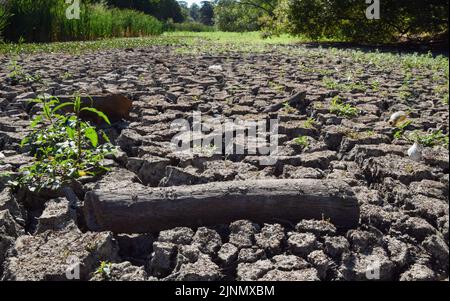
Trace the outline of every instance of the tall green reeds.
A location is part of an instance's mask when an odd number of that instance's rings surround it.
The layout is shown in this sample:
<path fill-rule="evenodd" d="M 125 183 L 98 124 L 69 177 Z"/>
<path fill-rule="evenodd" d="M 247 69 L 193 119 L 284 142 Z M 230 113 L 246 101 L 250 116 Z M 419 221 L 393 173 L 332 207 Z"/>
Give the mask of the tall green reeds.
<path fill-rule="evenodd" d="M 109 8 L 101 4 L 91 4 L 86 0 L 80 2 L 80 19 L 68 19 L 66 16 L 66 11 L 69 6 L 64 0 L 9 0 L 7 6 L 7 10 L 10 15 L 8 19 L 9 25 L 6 26 L 4 34 L 5 38 L 11 41 L 16 41 L 22 38 L 28 42 L 44 42 L 78 40 L 92 40 L 100 38 L 121 37 L 131 37 L 151 35 L 156 35 L 162 33 L 163 29 L 162 23 L 155 18 L 146 14 L 132 10 L 124 10 L 113 8 Z"/>

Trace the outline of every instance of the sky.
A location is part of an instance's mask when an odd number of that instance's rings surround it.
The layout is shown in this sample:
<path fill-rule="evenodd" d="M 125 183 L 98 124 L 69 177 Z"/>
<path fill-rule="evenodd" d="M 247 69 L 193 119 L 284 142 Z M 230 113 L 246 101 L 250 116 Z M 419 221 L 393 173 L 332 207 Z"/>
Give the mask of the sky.
<path fill-rule="evenodd" d="M 201 1 L 204 1 L 202 0 L 182 0 L 185 1 L 189 4 L 189 6 L 193 4 L 194 3 L 200 4 Z"/>

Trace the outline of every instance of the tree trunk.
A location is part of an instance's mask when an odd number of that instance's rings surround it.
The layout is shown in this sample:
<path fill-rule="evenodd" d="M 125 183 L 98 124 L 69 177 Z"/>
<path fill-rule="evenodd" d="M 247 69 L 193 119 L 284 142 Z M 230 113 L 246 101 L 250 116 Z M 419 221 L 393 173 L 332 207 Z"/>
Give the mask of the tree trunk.
<path fill-rule="evenodd" d="M 91 191 L 86 194 L 83 210 L 87 226 L 90 230 L 97 231 L 108 230 L 121 233 L 135 233 L 154 232 L 179 226 L 193 227 L 226 223 L 241 219 L 249 219 L 256 222 L 265 222 L 288 221 L 295 223 L 302 219 L 330 219 L 337 227 L 350 228 L 357 226 L 359 218 L 359 209 L 357 199 L 348 185 L 343 182 L 335 180 L 295 179 L 278 180 L 268 179 L 263 180 L 216 182 L 200 185 L 168 187 L 164 188 L 150 188 L 144 187 L 138 190 L 104 191 Z"/>

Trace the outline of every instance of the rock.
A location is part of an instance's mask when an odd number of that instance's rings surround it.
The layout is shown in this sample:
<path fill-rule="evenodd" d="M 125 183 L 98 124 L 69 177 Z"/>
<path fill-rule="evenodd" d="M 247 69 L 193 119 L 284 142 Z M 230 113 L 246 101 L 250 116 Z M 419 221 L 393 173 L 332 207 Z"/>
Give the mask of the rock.
<path fill-rule="evenodd" d="M 265 224 L 261 230 L 261 232 L 255 235 L 256 245 L 265 250 L 269 254 L 273 255 L 278 254 L 282 251 L 283 244 L 285 240 L 284 228 L 278 224 Z"/>
<path fill-rule="evenodd" d="M 119 254 L 121 258 L 130 261 L 131 263 L 140 265 L 144 264 L 147 257 L 152 253 L 153 249 L 153 244 L 156 239 L 152 234 L 117 234 L 116 237 L 119 247 Z"/>
<path fill-rule="evenodd" d="M 337 159 L 336 152 L 327 150 L 328 151 L 322 151 L 311 153 L 301 154 L 300 157 L 301 163 L 303 167 L 307 167 L 318 168 L 324 170 L 328 168 L 331 161 L 335 160 Z"/>
<path fill-rule="evenodd" d="M 314 234 L 319 237 L 325 235 L 332 236 L 336 234 L 336 227 L 331 223 L 327 221 L 323 220 L 302 220 L 296 225 L 295 229 L 299 232 L 303 233 L 304 232 L 309 232 Z"/>
<path fill-rule="evenodd" d="M 161 278 L 167 276 L 171 273 L 175 266 L 175 262 L 177 254 L 177 250 L 176 246 L 172 243 L 162 242 L 153 242 L 153 252 L 150 260 L 148 264 L 148 269 L 151 275 Z"/>
<path fill-rule="evenodd" d="M 194 245 L 182 245 L 178 247 L 177 262 L 177 267 L 179 268 L 182 264 L 187 263 L 193 263 L 197 261 L 201 255 L 201 253 L 197 244 L 192 244 Z"/>
<path fill-rule="evenodd" d="M 446 203 L 440 199 L 432 198 L 421 195 L 417 195 L 410 198 L 406 198 L 404 207 L 406 211 L 407 210 L 414 212 L 414 215 L 417 215 L 423 218 L 433 225 L 437 225 L 437 221 L 441 216 L 448 215 L 449 213 L 448 203 Z"/>
<path fill-rule="evenodd" d="M 356 251 L 357 252 L 362 252 L 366 251 L 374 246 L 379 243 L 379 238 L 373 233 L 367 231 L 359 230 L 349 230 L 347 233 L 347 238 L 350 243 L 352 250 Z"/>
<path fill-rule="evenodd" d="M 51 200 L 45 204 L 45 208 L 42 214 L 38 219 L 38 224 L 36 229 L 36 233 L 41 233 L 47 230 L 52 230 L 57 231 L 62 229 L 68 226 L 75 227 L 76 219 L 76 213 L 74 209 L 70 206 L 69 201 L 65 198 L 61 198 L 57 199 Z"/>
<path fill-rule="evenodd" d="M 89 232 L 83 233 L 77 229 L 66 228 L 60 231 L 49 231 L 33 236 L 25 235 L 18 238 L 14 247 L 14 256 L 8 258 L 4 263 L 4 269 L 3 280 L 31 281 L 56 280 L 68 280 L 67 275 L 75 275 L 71 273 L 73 264 L 79 263 L 80 275 L 80 280 L 87 280 L 96 269 L 101 261 L 111 262 L 115 262 L 119 260 L 117 244 L 111 232 L 101 232 L 97 233 Z"/>
<path fill-rule="evenodd" d="M 254 281 L 259 279 L 263 277 L 266 273 L 274 268 L 274 267 L 271 261 L 267 259 L 263 260 L 260 260 L 254 263 L 242 263 L 238 264 L 237 271 L 237 280 L 240 281 Z"/>
<path fill-rule="evenodd" d="M 241 263 L 252 263 L 257 261 L 260 260 L 266 259 L 266 255 L 264 251 L 264 250 L 254 247 L 252 248 L 243 248 L 239 251 L 238 258 L 238 262 Z"/>
<path fill-rule="evenodd" d="M 201 256 L 195 263 L 191 263 L 183 264 L 180 269 L 176 278 L 177 281 L 217 281 L 221 279 L 222 275 L 218 266 L 210 260 L 208 256 Z"/>
<path fill-rule="evenodd" d="M 253 245 L 254 240 L 254 236 L 259 230 L 259 226 L 250 222 L 246 220 L 240 220 L 234 222 L 230 224 L 230 228 L 231 234 L 230 232 L 229 242 L 233 244 L 239 248 L 250 247 Z"/>
<path fill-rule="evenodd" d="M 16 223 L 12 216 L 9 212 L 9 210 L 2 210 L 0 213 L 0 275 L 2 275 L 2 264 L 6 257 L 8 252 L 12 247 L 16 238 L 20 235 L 24 233 L 23 229 Z"/>
<path fill-rule="evenodd" d="M 383 240 L 390 259 L 396 266 L 398 270 L 403 269 L 408 263 L 411 259 L 411 248 L 405 243 L 399 240 L 394 237 L 388 235 L 388 236 L 383 237 Z"/>
<path fill-rule="evenodd" d="M 1 189 L 0 196 L 0 211 L 7 210 L 9 210 L 10 214 L 18 221 L 24 224 L 26 219 L 26 213 L 24 209 L 18 203 L 10 188 L 9 187 L 2 190 Z"/>
<path fill-rule="evenodd" d="M 309 269 L 296 270 L 292 271 L 288 271 L 272 270 L 268 272 L 261 278 L 258 280 L 265 281 L 319 281 L 320 279 L 318 275 L 317 270 L 313 268 L 307 268 Z"/>
<path fill-rule="evenodd" d="M 432 281 L 436 280 L 436 275 L 433 270 L 431 270 L 428 266 L 421 264 L 415 264 L 410 267 L 411 268 L 400 275 L 400 281 Z"/>
<path fill-rule="evenodd" d="M 419 242 L 421 242 L 429 235 L 435 234 L 436 230 L 425 220 L 421 218 L 415 217 L 410 217 L 405 220 L 399 220 L 393 224 L 392 229 L 409 235 L 414 238 Z"/>
<path fill-rule="evenodd" d="M 431 254 L 432 258 L 438 262 L 440 266 L 444 268 L 447 272 L 448 271 L 449 261 L 449 247 L 441 237 L 437 235 L 431 235 L 426 238 L 422 243 L 422 245 L 426 251 L 430 254 Z"/>
<path fill-rule="evenodd" d="M 161 231 L 159 234 L 158 241 L 161 242 L 166 242 L 171 243 L 177 245 L 187 245 L 191 243 L 193 239 L 194 234 L 193 230 L 187 227 L 177 227 L 172 229 L 168 230 Z"/>
<path fill-rule="evenodd" d="M 211 229 L 209 229 L 205 227 L 199 227 L 194 235 L 193 242 L 199 245 L 199 247 L 200 251 L 206 254 L 213 255 L 217 254 L 222 245 L 222 241 L 220 235 L 215 231 Z"/>
<path fill-rule="evenodd" d="M 325 249 L 324 249 L 327 254 L 333 258 L 338 258 L 343 254 L 349 252 L 350 244 L 346 238 L 342 236 L 338 236 L 334 237 L 325 237 L 324 241 L 325 247 Z"/>
<path fill-rule="evenodd" d="M 127 163 L 126 168 L 136 173 L 143 184 L 153 186 L 157 186 L 163 177 L 166 168 L 170 163 L 169 159 L 149 155 L 145 155 L 141 158 L 135 157 L 129 157 Z"/>
<path fill-rule="evenodd" d="M 327 276 L 327 274 L 332 265 L 332 261 L 331 260 L 322 250 L 317 250 L 310 253 L 307 258 L 308 260 L 317 271 L 317 273 L 320 279 L 324 280 Z"/>
<path fill-rule="evenodd" d="M 345 280 L 350 281 L 385 280 L 392 280 L 395 266 L 393 262 L 388 257 L 385 251 L 379 247 L 375 247 L 370 252 L 364 253 L 352 253 L 343 257 L 342 264 L 339 269 L 339 271 L 343 276 Z"/>
<path fill-rule="evenodd" d="M 237 247 L 230 243 L 224 243 L 218 253 L 218 258 L 223 264 L 223 265 L 227 266 L 231 264 L 237 260 L 239 250 Z"/>
<path fill-rule="evenodd" d="M 382 207 L 374 205 L 366 204 L 362 204 L 360 207 L 361 223 L 373 226 L 383 232 L 389 230 L 390 226 L 396 220 L 396 216 L 394 213 L 386 211 Z"/>
<path fill-rule="evenodd" d="M 106 277 L 100 273 L 95 273 L 93 277 L 89 281 L 106 281 L 104 280 L 113 281 L 145 281 L 149 280 L 148 276 L 143 267 L 134 266 L 129 262 L 126 261 L 121 263 L 111 263 L 110 268 L 110 274 Z"/>
<path fill-rule="evenodd" d="M 296 233 L 294 234 L 293 234 L 289 237 L 287 242 L 289 250 L 294 254 L 303 257 L 305 257 L 315 249 L 318 247 L 318 243 L 314 234 L 310 233 Z"/>
<path fill-rule="evenodd" d="M 429 167 L 422 163 L 417 162 L 408 158 L 392 155 L 386 155 L 388 156 L 370 158 L 365 160 L 362 168 L 363 172 L 370 181 L 375 182 L 381 182 L 385 177 L 390 177 L 399 181 L 406 185 L 414 181 L 420 181 L 425 179 L 432 180 L 436 178 Z"/>
<path fill-rule="evenodd" d="M 442 217 L 439 219 L 438 220 L 438 224 L 439 230 L 442 234 L 448 246 L 449 240 L 449 218 L 447 214 L 446 216 Z"/>
<path fill-rule="evenodd" d="M 272 262 L 273 262 L 276 269 L 284 271 L 299 270 L 304 269 L 310 266 L 307 261 L 300 257 L 293 255 L 277 255 L 272 258 Z"/>

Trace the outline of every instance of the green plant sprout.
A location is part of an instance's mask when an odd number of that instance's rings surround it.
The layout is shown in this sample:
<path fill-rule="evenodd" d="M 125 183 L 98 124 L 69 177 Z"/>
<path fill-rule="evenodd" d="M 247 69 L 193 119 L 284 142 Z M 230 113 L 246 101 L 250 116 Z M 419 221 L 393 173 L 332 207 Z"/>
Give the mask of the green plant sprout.
<path fill-rule="evenodd" d="M 102 276 L 102 277 L 107 279 L 108 278 L 111 276 L 111 268 L 112 264 L 108 262 L 104 261 L 102 261 L 96 271 L 95 274 L 98 274 Z"/>
<path fill-rule="evenodd" d="M 20 169 L 21 173 L 18 178 L 12 185 L 25 186 L 31 191 L 38 191 L 42 189 L 56 190 L 77 178 L 90 175 L 94 176 L 108 169 L 101 164 L 106 155 L 113 153 L 113 148 L 107 136 L 102 132 L 104 143 L 100 145 L 97 130 L 87 122 L 83 121 L 80 117 L 81 112 L 88 111 L 93 113 L 103 119 L 106 123 L 110 124 L 108 117 L 102 112 L 92 107 L 82 106 L 81 98 L 77 95 L 72 102 L 61 103 L 56 97 L 32 100 L 34 102 L 42 105 L 42 112 L 33 119 L 30 125 L 32 132 L 21 141 L 21 147 L 27 146 L 31 153 L 36 158 L 33 163 Z M 59 113 L 65 107 L 70 107 L 72 112 L 64 115 Z"/>
<path fill-rule="evenodd" d="M 309 144 L 308 136 L 298 136 L 298 137 L 294 139 L 294 143 L 303 147 L 303 148 L 307 148 Z"/>
<path fill-rule="evenodd" d="M 433 131 L 428 133 L 422 133 L 418 131 L 415 131 L 409 135 L 409 140 L 419 143 L 421 145 L 429 147 L 433 147 L 439 145 L 447 145 L 448 147 L 448 135 L 444 135 L 441 130 L 437 131 Z"/>
<path fill-rule="evenodd" d="M 402 137 L 405 130 L 412 122 L 413 121 L 406 119 L 408 120 L 405 120 L 396 126 L 397 128 L 394 133 L 393 137 L 397 139 L 403 138 Z"/>
<path fill-rule="evenodd" d="M 331 113 L 348 118 L 358 116 L 359 113 L 357 108 L 349 104 L 344 104 L 341 99 L 337 96 L 336 96 L 332 99 L 331 104 L 329 109 L 330 113 Z"/>

